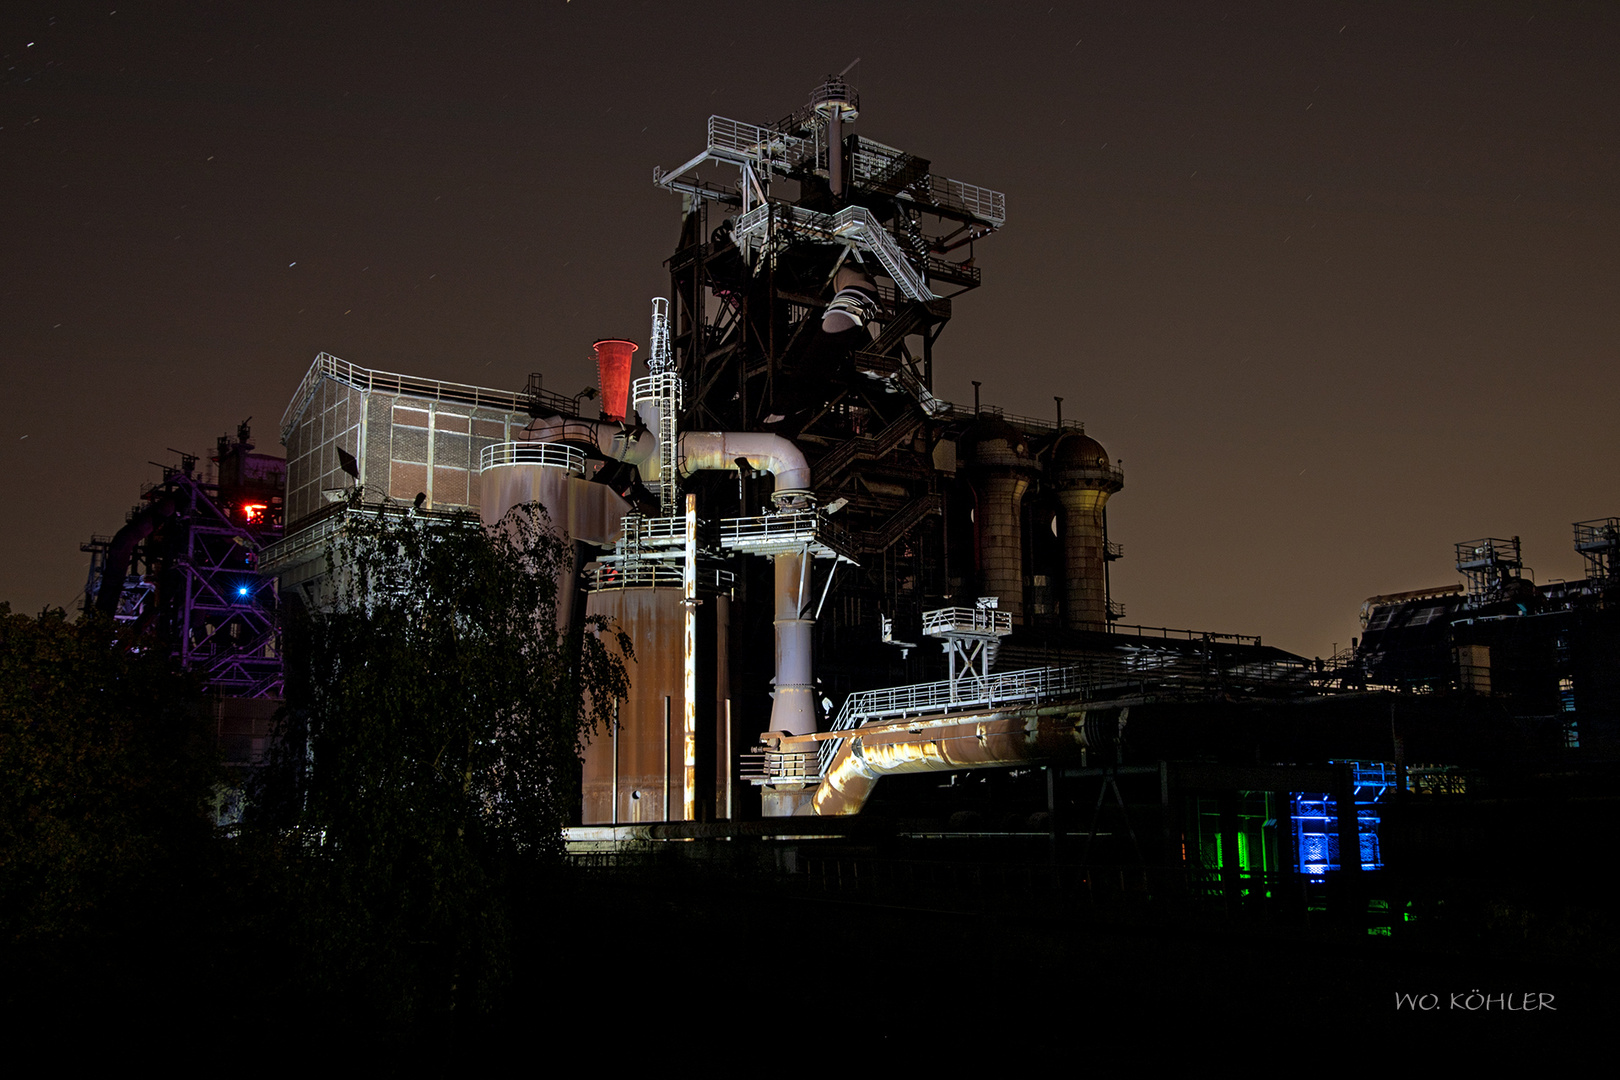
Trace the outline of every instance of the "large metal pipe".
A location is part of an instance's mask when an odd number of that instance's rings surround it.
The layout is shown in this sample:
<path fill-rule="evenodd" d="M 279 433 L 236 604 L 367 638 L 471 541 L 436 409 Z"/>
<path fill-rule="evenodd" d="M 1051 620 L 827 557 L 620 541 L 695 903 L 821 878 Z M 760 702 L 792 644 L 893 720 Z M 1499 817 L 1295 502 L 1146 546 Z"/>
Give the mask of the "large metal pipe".
<path fill-rule="evenodd" d="M 807 616 L 810 556 L 800 552 L 773 555 L 775 666 L 772 715 L 769 730 L 808 734 L 817 728 L 813 691 L 813 618 Z M 801 451 L 789 439 L 769 433 L 689 432 L 679 437 L 684 472 L 734 469 L 739 458 L 758 471 L 772 473 L 775 485 L 772 500 L 777 505 L 807 502 L 811 496 L 811 471 Z"/>
<path fill-rule="evenodd" d="M 774 503 L 807 499 L 811 494 L 811 470 L 803 454 L 790 440 L 776 434 L 748 432 L 685 432 L 679 436 L 680 457 L 684 473 L 708 470 L 732 471 L 739 458 L 746 460 L 752 469 L 773 474 L 775 481 Z M 594 446 L 606 457 L 634 464 L 646 477 L 656 473 L 658 454 L 657 429 L 630 429 L 614 421 L 593 421 L 567 417 L 555 417 L 533 422 L 522 434 L 523 441 L 565 443 Z"/>
<path fill-rule="evenodd" d="M 813 691 L 813 637 L 814 619 L 806 616 L 810 556 L 802 553 L 781 553 L 773 556 L 774 572 L 774 605 L 775 669 L 772 713 L 768 730 L 807 735 L 817 729 Z"/>
<path fill-rule="evenodd" d="M 179 509 L 179 495 L 172 493 L 157 500 L 137 514 L 115 534 L 109 546 L 95 600 L 96 610 L 110 618 L 116 614 L 130 563 L 138 544 Z"/>
<path fill-rule="evenodd" d="M 775 672 L 770 730 L 809 735 L 816 730 L 813 678 L 813 618 L 808 616 L 811 556 L 803 552 L 774 554 L 774 597 Z M 689 432 L 679 435 L 680 464 L 683 472 L 734 470 L 740 458 L 753 469 L 774 475 L 773 501 L 778 507 L 807 505 L 813 498 L 810 468 L 802 452 L 788 439 L 774 434 L 746 432 Z M 605 456 L 635 464 L 645 475 L 658 464 L 658 442 L 654 430 L 628 431 L 621 424 L 559 417 L 533 423 L 524 433 L 525 440 L 595 445 Z M 524 466 L 530 484 L 572 484 L 576 502 L 580 486 L 597 487 L 576 479 L 544 475 L 558 471 L 540 466 Z M 510 504 L 509 483 L 501 485 L 502 494 L 494 497 L 493 484 L 486 487 L 484 511 L 485 522 L 494 522 Z M 694 707 L 688 694 L 687 710 Z"/>
<path fill-rule="evenodd" d="M 779 506 L 785 502 L 807 501 L 811 495 L 811 471 L 802 453 L 790 440 L 774 434 L 749 432 L 687 432 L 680 435 L 680 450 L 684 473 L 706 470 L 729 471 L 735 469 L 738 458 L 745 459 L 752 469 L 773 474 L 775 489 L 771 500 Z"/>
<path fill-rule="evenodd" d="M 594 447 L 606 457 L 636 465 L 644 474 L 657 466 L 657 438 L 653 430 L 628 427 L 617 421 L 594 421 L 570 417 L 554 417 L 532 422 L 519 436 L 523 442 L 557 442 Z"/>
<path fill-rule="evenodd" d="M 886 775 L 978 769 L 1074 758 L 1100 735 L 1105 738 L 1127 718 L 1128 709 L 1089 709 L 1077 704 L 1033 707 L 1014 711 L 991 711 L 930 721 L 904 720 L 864 727 L 844 741 L 812 799 L 813 813 L 821 817 L 859 814 L 879 779 Z"/>

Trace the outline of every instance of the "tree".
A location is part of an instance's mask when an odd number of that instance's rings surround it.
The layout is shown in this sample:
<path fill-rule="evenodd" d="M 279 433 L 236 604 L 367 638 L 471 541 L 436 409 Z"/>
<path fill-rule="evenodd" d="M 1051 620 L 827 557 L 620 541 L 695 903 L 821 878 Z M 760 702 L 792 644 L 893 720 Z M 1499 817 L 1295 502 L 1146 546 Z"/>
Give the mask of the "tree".
<path fill-rule="evenodd" d="M 136 938 L 151 942 L 183 901 L 177 899 L 205 861 L 214 834 L 209 805 L 220 774 L 211 726 L 196 687 L 165 649 L 132 650 L 120 641 L 113 621 L 97 616 L 71 621 L 57 608 L 35 618 L 12 613 L 9 604 L 0 603 L 0 944 L 11 957 L 0 968 L 30 965 L 62 971 L 73 969 L 70 957 L 96 956 L 105 962 Z"/>
<path fill-rule="evenodd" d="M 593 618 L 572 641 L 557 629 L 558 581 L 572 565 L 572 551 L 554 534 L 539 504 L 517 507 L 492 531 L 470 516 L 430 517 L 391 508 L 368 510 L 353 504 L 343 537 L 329 552 L 326 599 L 290 628 L 288 737 L 283 741 L 283 761 L 300 779 L 293 828 L 309 870 L 324 881 L 321 905 L 331 945 L 360 966 L 349 973 L 394 989 L 412 987 L 400 1008 L 451 1007 L 488 998 L 503 982 L 513 924 L 511 909 L 562 853 L 561 829 L 575 808 L 582 741 L 596 724 L 611 722 L 611 702 L 625 693 L 629 638 Z M 353 945 L 365 941 L 364 956 L 354 961 Z"/>

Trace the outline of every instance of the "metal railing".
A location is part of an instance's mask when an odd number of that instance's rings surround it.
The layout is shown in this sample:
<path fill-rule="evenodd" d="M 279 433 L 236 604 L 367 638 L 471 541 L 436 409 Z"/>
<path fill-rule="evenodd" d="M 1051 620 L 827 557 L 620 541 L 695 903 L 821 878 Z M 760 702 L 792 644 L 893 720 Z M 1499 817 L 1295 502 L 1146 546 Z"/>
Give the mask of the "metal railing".
<path fill-rule="evenodd" d="M 1012 631 L 1011 613 L 987 608 L 948 607 L 923 612 L 922 632 L 926 635 L 941 636 L 952 634 L 960 634 L 986 636 L 1007 634 Z"/>
<path fill-rule="evenodd" d="M 1258 645 L 1262 644 L 1260 636 L 1207 632 L 1185 629 L 1136 625 L 1116 625 L 1111 628 L 1111 633 L 1120 636 L 1131 636 L 1145 638 L 1175 639 L 1193 641 L 1208 641 L 1214 643 L 1228 643 L 1242 645 Z"/>
<path fill-rule="evenodd" d="M 324 551 L 327 542 L 347 527 L 349 508 L 334 504 L 325 515 L 266 548 L 260 557 L 259 568 L 261 573 L 270 574 L 301 562 L 300 557 L 318 548 Z"/>
<path fill-rule="evenodd" d="M 657 587 L 682 588 L 684 583 L 684 567 L 680 564 L 669 564 L 650 562 L 597 566 L 590 571 L 587 586 L 590 592 Z"/>
<path fill-rule="evenodd" d="M 708 153 L 724 158 L 741 158 L 767 164 L 784 174 L 818 153 L 816 140 L 787 134 L 778 127 L 762 126 L 713 115 L 708 121 Z M 925 207 L 931 204 L 969 214 L 997 228 L 1005 223 L 1005 194 L 982 186 L 929 174 L 926 193 L 913 194 L 911 189 L 901 192 L 899 197 Z M 858 182 L 881 178 L 910 153 L 863 138 L 850 164 Z"/>
<path fill-rule="evenodd" d="M 645 475 L 642 480 L 657 491 L 661 511 L 666 515 L 675 515 L 676 497 L 679 481 L 677 468 L 679 444 L 677 433 L 677 419 L 682 404 L 683 388 L 680 376 L 674 370 L 663 370 L 638 380 L 633 385 L 633 399 L 638 411 L 651 405 L 658 406 L 657 431 L 658 479 L 651 482 Z M 666 315 L 662 332 L 666 338 L 662 347 L 668 353 L 668 329 Z M 655 338 L 658 332 L 658 324 L 655 317 Z M 660 347 L 655 339 L 654 347 Z"/>
<path fill-rule="evenodd" d="M 787 550 L 797 547 L 806 547 L 817 557 L 842 557 L 853 561 L 854 544 L 846 531 L 830 522 L 814 510 L 800 510 L 746 517 L 721 519 L 720 540 L 723 547 L 735 550 Z"/>
<path fill-rule="evenodd" d="M 827 485 L 858 459 L 875 459 L 884 457 L 906 439 L 912 436 L 923 421 L 922 417 L 908 410 L 874 436 L 857 435 L 844 441 L 817 461 L 813 468 L 817 485 Z"/>
<path fill-rule="evenodd" d="M 1085 425 L 1083 421 L 1065 419 L 1060 423 L 1053 419 L 1011 413 L 998 406 L 985 404 L 979 407 L 978 414 L 992 416 L 1005 421 L 1019 428 L 1041 431 L 1064 431 L 1085 432 Z M 954 418 L 969 420 L 976 419 L 973 407 L 952 402 L 942 402 L 948 414 Z"/>
<path fill-rule="evenodd" d="M 879 529 L 862 534 L 860 538 L 862 551 L 884 553 L 920 522 L 931 515 L 943 515 L 943 497 L 936 493 L 929 493 L 918 497 L 897 512 Z"/>
<path fill-rule="evenodd" d="M 341 503 L 330 504 L 300 527 L 264 549 L 259 558 L 259 574 L 270 575 L 302 562 L 312 549 L 319 549 L 324 553 L 328 542 L 345 532 L 356 519 L 373 519 L 385 513 L 403 514 L 407 513 L 429 525 L 441 523 L 448 525 L 467 520 L 469 514 L 463 511 L 408 510 L 403 506 L 389 502 L 357 506 Z"/>
<path fill-rule="evenodd" d="M 487 445 L 480 452 L 480 473 L 495 467 L 525 464 L 536 464 L 548 467 L 563 469 L 577 475 L 583 475 L 585 463 L 585 454 L 577 448 L 559 443 L 523 442 L 507 442 Z"/>
<path fill-rule="evenodd" d="M 426 379 L 364 368 L 323 352 L 315 358 L 283 416 L 281 430 L 283 442 L 287 442 L 296 421 L 313 398 L 323 379 L 330 378 L 364 392 L 386 392 L 438 401 L 449 401 L 506 412 L 527 412 L 529 396 L 521 391 L 502 390 L 440 380 Z"/>
<path fill-rule="evenodd" d="M 1620 546 L 1620 518 L 1609 518 L 1574 523 L 1574 542 L 1578 551 L 1613 550 Z"/>
<path fill-rule="evenodd" d="M 877 258 L 884 271 L 906 295 L 915 300 L 936 299 L 923 278 L 889 233 L 869 210 L 860 206 L 850 206 L 830 215 L 801 207 L 769 204 L 759 206 L 735 219 L 732 232 L 734 238 L 742 247 L 761 240 L 773 221 L 782 227 L 827 241 L 857 244 Z"/>
<path fill-rule="evenodd" d="M 969 709 L 1032 702 L 1082 691 L 1091 683 L 1086 673 L 1079 667 L 1029 669 L 993 674 L 983 678 L 948 680 L 857 692 L 848 696 L 829 730 L 845 731 L 874 720 L 943 714 Z M 818 750 L 823 775 L 842 744 L 843 738 L 821 741 Z"/>
<path fill-rule="evenodd" d="M 687 524 L 684 517 L 647 517 L 638 515 L 633 518 L 628 516 L 624 519 L 625 529 L 618 546 L 622 549 L 629 550 L 642 547 L 661 548 L 684 547 Z"/>
<path fill-rule="evenodd" d="M 931 176 L 933 198 L 936 203 L 965 211 L 999 227 L 1005 223 L 1005 196 L 1002 192 L 944 177 Z"/>
<path fill-rule="evenodd" d="M 660 402 L 669 399 L 673 399 L 678 409 L 682 401 L 682 378 L 675 372 L 664 373 L 645 376 L 634 381 L 632 385 L 632 402 L 638 404 L 644 401 Z"/>
<path fill-rule="evenodd" d="M 958 262 L 954 262 L 938 255 L 930 254 L 927 259 L 928 271 L 931 277 L 941 280 L 952 281 L 976 288 L 982 281 L 982 272 L 978 267 Z"/>
<path fill-rule="evenodd" d="M 655 587 L 684 588 L 684 564 L 679 562 L 662 562 L 649 560 L 603 564 L 592 568 L 587 579 L 587 590 L 593 592 Z M 731 571 L 713 567 L 699 567 L 696 574 L 697 587 L 706 591 L 725 592 L 735 585 L 735 574 Z"/>
<path fill-rule="evenodd" d="M 722 152 L 722 156 L 738 155 L 753 161 L 768 163 L 780 162 L 783 172 L 815 153 L 815 143 L 811 140 L 786 134 L 776 129 L 711 115 L 708 122 L 708 146 L 711 153 Z"/>

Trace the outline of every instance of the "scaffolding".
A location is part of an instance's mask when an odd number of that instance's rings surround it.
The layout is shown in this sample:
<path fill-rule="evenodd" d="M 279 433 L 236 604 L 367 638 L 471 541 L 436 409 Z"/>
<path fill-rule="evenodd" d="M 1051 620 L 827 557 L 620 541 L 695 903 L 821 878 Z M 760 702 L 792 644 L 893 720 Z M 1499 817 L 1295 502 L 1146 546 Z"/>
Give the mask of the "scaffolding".
<path fill-rule="evenodd" d="M 1465 576 L 1469 604 L 1475 606 L 1495 602 L 1511 595 L 1522 578 L 1523 568 L 1519 537 L 1509 539 L 1485 538 L 1457 543 L 1455 547 L 1456 569 Z"/>
<path fill-rule="evenodd" d="M 263 563 L 264 552 L 283 535 L 284 462 L 253 453 L 245 423 L 235 443 L 221 438 L 219 450 L 220 482 L 208 481 L 195 474 L 196 457 L 185 455 L 179 468 L 165 467 L 162 481 L 148 488 L 118 536 L 94 538 L 82 547 L 92 555 L 85 606 L 98 606 L 128 628 L 136 647 L 164 646 L 217 697 L 259 699 L 280 698 L 283 682 L 278 579 Z M 102 592 L 112 587 L 120 591 L 116 601 L 101 601 Z"/>
<path fill-rule="evenodd" d="M 1574 546 L 1585 561 L 1588 582 L 1599 587 L 1607 587 L 1620 581 L 1620 518 L 1611 517 L 1574 523 Z"/>

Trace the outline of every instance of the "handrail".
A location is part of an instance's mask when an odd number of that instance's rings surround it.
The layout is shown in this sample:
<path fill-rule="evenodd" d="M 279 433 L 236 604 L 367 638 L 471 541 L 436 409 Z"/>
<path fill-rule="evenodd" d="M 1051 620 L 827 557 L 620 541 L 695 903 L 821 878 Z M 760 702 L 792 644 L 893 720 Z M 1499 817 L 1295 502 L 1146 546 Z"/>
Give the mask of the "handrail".
<path fill-rule="evenodd" d="M 1012 633 L 1011 612 L 988 608 L 948 607 L 927 611 L 923 615 L 922 631 L 925 635 L 938 636 L 949 634 L 992 635 L 1002 635 Z"/>
<path fill-rule="evenodd" d="M 875 459 L 884 457 L 914 432 L 923 423 L 923 417 L 908 410 L 874 436 L 861 435 L 847 440 L 822 457 L 812 468 L 818 485 L 827 485 L 858 459 Z"/>
<path fill-rule="evenodd" d="M 804 546 L 816 557 L 839 557 L 853 562 L 855 547 L 848 532 L 814 510 L 799 510 L 754 516 L 721 519 L 720 537 L 723 548 L 750 549 Z"/>
<path fill-rule="evenodd" d="M 1079 691 L 1085 688 L 1086 675 L 1080 667 L 1051 668 L 1047 667 L 993 674 L 981 679 L 931 682 L 857 692 L 847 697 L 829 731 L 845 731 L 876 719 L 942 714 L 972 708 L 1030 702 Z M 840 738 L 821 741 L 818 750 L 823 775 L 844 740 Z M 962 694 L 964 686 L 977 693 Z"/>
<path fill-rule="evenodd" d="M 672 398 L 678 408 L 682 403 L 682 379 L 676 372 L 665 372 L 642 377 L 633 381 L 631 400 L 638 405 L 644 401 L 657 401 Z"/>
<path fill-rule="evenodd" d="M 1193 641 L 1209 641 L 1213 643 L 1228 642 L 1243 645 L 1261 645 L 1261 636 L 1207 632 L 1174 628 L 1134 625 L 1116 625 L 1111 628 L 1110 632 L 1117 636 L 1134 636 L 1139 638 L 1156 637 L 1166 639 L 1177 639 Z"/>
<path fill-rule="evenodd" d="M 943 514 L 943 498 L 937 493 L 928 493 L 917 498 L 897 512 L 877 530 L 865 533 L 861 537 L 863 551 L 885 552 L 913 527 L 925 518 L 935 514 Z"/>
<path fill-rule="evenodd" d="M 575 475 L 583 475 L 585 464 L 585 454 L 577 448 L 561 443 L 527 442 L 507 442 L 487 445 L 480 451 L 480 473 L 496 467 L 524 464 L 537 464 L 543 466 L 563 469 Z"/>
<path fill-rule="evenodd" d="M 684 568 L 682 564 L 650 561 L 633 561 L 598 565 L 589 572 L 587 591 L 596 592 L 655 587 L 684 588 Z M 703 566 L 697 570 L 697 583 L 701 588 L 724 592 L 735 585 L 735 574 L 730 570 Z"/>
<path fill-rule="evenodd" d="M 449 401 L 508 412 L 526 412 L 531 400 L 523 391 L 502 390 L 440 380 L 421 378 L 365 368 L 343 360 L 323 351 L 316 356 L 282 418 L 281 439 L 286 443 L 298 418 L 313 398 L 322 380 L 327 377 L 364 392 L 384 391 L 442 401 Z"/>
<path fill-rule="evenodd" d="M 870 210 L 861 206 L 848 206 L 831 215 L 794 205 L 763 204 L 735 218 L 732 229 L 733 237 L 741 244 L 762 237 L 771 222 L 779 222 L 781 226 L 830 241 L 859 244 L 876 258 L 890 278 L 911 299 L 924 301 L 938 298 L 928 288 L 925 279 Z"/>

